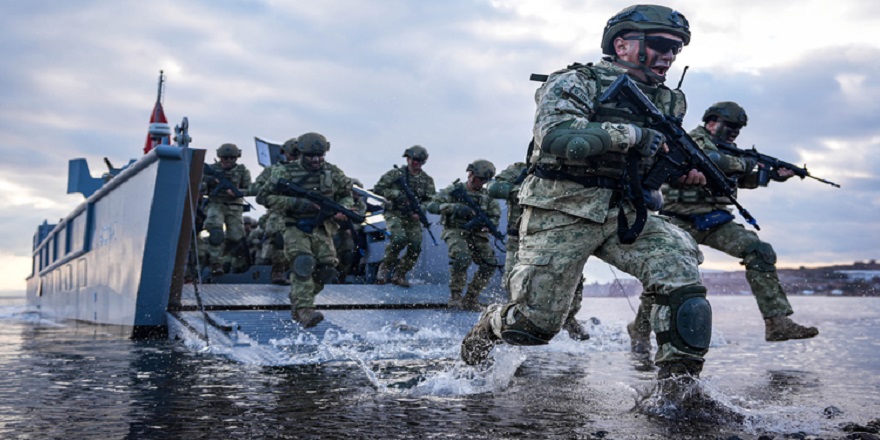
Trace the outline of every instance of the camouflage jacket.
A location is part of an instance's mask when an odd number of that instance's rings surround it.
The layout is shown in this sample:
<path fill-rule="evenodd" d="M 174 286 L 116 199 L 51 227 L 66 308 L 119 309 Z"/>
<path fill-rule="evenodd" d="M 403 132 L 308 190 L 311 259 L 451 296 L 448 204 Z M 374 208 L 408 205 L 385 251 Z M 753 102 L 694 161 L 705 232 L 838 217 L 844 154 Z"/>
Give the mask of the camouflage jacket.
<path fill-rule="evenodd" d="M 617 77 L 627 71 L 605 59 L 596 65 L 574 65 L 549 75 L 547 82 L 536 91 L 535 97 L 537 108 L 533 133 L 535 146 L 529 161 L 537 166 L 561 170 L 573 175 L 603 177 L 620 180 L 626 166 L 625 153 L 636 141 L 636 132 L 633 125 L 641 126 L 645 119 L 642 115 L 637 115 L 612 103 L 602 104 L 597 101 L 599 97 Z M 568 214 L 601 223 L 605 222 L 611 212 L 616 216 L 616 207 L 612 212 L 611 203 L 615 190 L 597 187 L 587 187 L 570 180 L 552 180 L 529 175 L 522 184 L 519 195 L 519 204 L 564 212 Z M 611 146 L 606 153 L 579 160 L 568 160 L 542 151 L 540 147 L 545 137 L 551 132 L 559 128 L 584 129 L 591 123 L 598 123 L 611 137 Z M 640 88 L 664 114 L 683 117 L 686 109 L 686 102 L 682 92 L 661 85 L 653 86 L 638 83 Z M 654 162 L 652 158 L 641 160 L 640 167 L 644 170 Z M 627 203 L 624 208 L 632 209 Z"/>
<path fill-rule="evenodd" d="M 374 188 L 373 191 L 387 199 L 390 206 L 389 206 L 386 213 L 395 216 L 399 216 L 410 213 L 413 211 L 399 181 L 407 167 L 405 164 L 404 166 L 392 169 L 381 176 Z M 410 188 L 424 210 L 425 205 L 436 193 L 434 181 L 423 169 L 418 175 L 406 174 L 407 181 Z"/>
<path fill-rule="evenodd" d="M 237 164 L 232 168 L 228 170 L 223 169 L 219 163 L 207 164 L 205 165 L 219 172 L 245 195 L 249 195 L 248 189 L 251 184 L 251 175 L 247 168 L 242 164 Z M 230 196 L 225 191 L 216 189 L 222 184 L 217 182 L 215 178 L 204 173 L 202 181 L 204 185 L 209 198 L 209 202 L 214 203 L 227 203 L 244 204 L 245 202 L 242 198 L 238 198 Z"/>
<path fill-rule="evenodd" d="M 285 179 L 300 186 L 306 190 L 313 191 L 334 201 L 347 208 L 351 209 L 354 203 L 351 193 L 351 181 L 339 168 L 330 163 L 326 162 L 317 171 L 310 171 L 303 167 L 299 161 L 273 166 L 268 181 L 261 189 L 256 201 L 272 210 L 282 212 L 286 221 L 293 221 L 301 219 L 316 217 L 319 213 L 314 203 L 305 198 L 285 195 L 277 191 L 276 184 L 279 179 Z"/>
<path fill-rule="evenodd" d="M 462 218 L 456 215 L 456 208 L 467 205 L 452 194 L 456 186 L 463 186 L 466 192 L 479 206 L 487 215 L 496 227 L 500 219 L 501 210 L 497 201 L 489 196 L 488 192 L 485 186 L 481 189 L 477 191 L 471 191 L 467 189 L 467 185 L 463 183 L 454 183 L 439 191 L 433 198 L 428 207 L 428 211 L 436 214 L 440 214 L 441 218 L 441 224 L 446 228 L 460 228 L 471 219 L 469 218 Z"/>
<path fill-rule="evenodd" d="M 705 187 L 693 186 L 681 186 L 664 184 L 662 189 L 664 197 L 664 212 L 686 215 L 693 214 L 703 214 L 718 210 L 730 210 L 731 201 L 726 197 L 715 197 Z M 703 149 L 706 153 L 719 158 L 716 163 L 723 172 L 729 176 L 737 178 L 737 187 L 751 189 L 757 187 L 757 174 L 752 171 L 753 164 L 741 158 L 721 153 L 717 147 L 713 135 L 703 126 L 699 126 L 693 130 L 689 134 L 698 146 Z"/>
<path fill-rule="evenodd" d="M 274 167 L 281 164 L 279 163 L 265 167 L 254 181 L 252 185 L 250 185 L 247 195 L 251 196 L 255 196 L 259 194 L 260 190 L 266 183 L 271 175 L 272 169 Z"/>

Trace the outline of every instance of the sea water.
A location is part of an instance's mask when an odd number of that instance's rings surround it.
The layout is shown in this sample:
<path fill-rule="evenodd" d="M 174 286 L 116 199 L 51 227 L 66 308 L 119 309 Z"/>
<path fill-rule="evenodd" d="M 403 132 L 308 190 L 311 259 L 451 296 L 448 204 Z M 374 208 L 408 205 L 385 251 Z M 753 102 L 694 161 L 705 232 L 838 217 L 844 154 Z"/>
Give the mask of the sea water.
<path fill-rule="evenodd" d="M 585 342 L 572 341 L 563 333 L 543 347 L 498 347 L 493 354 L 494 364 L 486 369 L 469 368 L 458 361 L 458 343 L 466 329 L 406 328 L 396 324 L 367 335 L 326 335 L 320 353 L 345 362 L 323 363 L 320 356 L 303 359 L 280 359 L 276 364 L 237 362 L 232 347 L 207 347 L 194 340 L 131 341 L 96 326 L 54 324 L 28 311 L 19 298 L 0 299 L 0 438 L 44 439 L 49 438 L 211 438 L 444 438 L 675 439 L 844 438 L 880 417 L 880 298 L 791 297 L 797 322 L 818 326 L 821 335 L 811 340 L 770 343 L 763 341 L 763 321 L 751 296 L 710 296 L 714 313 L 712 346 L 701 378 L 684 393 L 699 396 L 693 408 L 658 391 L 655 368 L 630 356 L 625 324 L 634 317 L 635 298 L 586 298 L 579 316 L 593 337 Z M 272 342 L 283 347 L 315 341 L 283 340 Z"/>

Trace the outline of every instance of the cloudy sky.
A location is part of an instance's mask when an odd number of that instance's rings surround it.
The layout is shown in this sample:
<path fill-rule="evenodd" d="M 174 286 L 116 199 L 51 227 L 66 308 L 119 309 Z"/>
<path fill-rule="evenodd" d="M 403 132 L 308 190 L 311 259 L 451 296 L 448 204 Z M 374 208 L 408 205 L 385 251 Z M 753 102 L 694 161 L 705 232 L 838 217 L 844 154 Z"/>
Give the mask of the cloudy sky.
<path fill-rule="evenodd" d="M 254 135 L 280 142 L 308 131 L 323 132 L 333 145 L 327 159 L 370 186 L 413 144 L 423 144 L 432 154 L 426 168 L 440 187 L 464 175 L 467 163 L 478 158 L 490 159 L 500 168 L 522 158 L 531 133 L 536 83 L 528 81 L 530 73 L 548 73 L 574 62 L 597 61 L 602 30 L 607 19 L 631 3 L 627 1 L 598 0 L 294 1 L 61 1 L 0 2 L 0 190 L 0 291 L 22 291 L 30 268 L 31 239 L 40 221 L 55 222 L 83 200 L 81 194 L 65 195 L 67 160 L 78 156 L 88 158 L 95 176 L 104 171 L 103 157 L 120 166 L 141 153 L 160 69 L 166 72 L 165 111 L 173 125 L 188 116 L 195 145 L 213 152 L 223 142 L 234 142 L 244 149 L 242 161 L 256 175 L 259 169 L 253 146 Z M 666 2 L 688 17 L 694 38 L 675 63 L 668 82 L 677 85 L 683 66 L 690 66 L 683 85 L 690 105 L 684 128 L 693 129 L 710 103 L 733 99 L 745 107 L 751 119 L 739 142 L 796 164 L 808 164 L 812 173 L 843 185 L 840 190 L 807 178 L 741 193 L 740 200 L 762 225 L 761 237 L 775 246 L 782 267 L 811 266 L 869 260 L 880 256 L 880 147 L 880 4 L 853 0 L 781 2 L 718 0 L 711 2 Z M 706 269 L 737 269 L 736 259 L 706 249 Z M 607 279 L 608 267 L 590 264 L 589 277 Z"/>

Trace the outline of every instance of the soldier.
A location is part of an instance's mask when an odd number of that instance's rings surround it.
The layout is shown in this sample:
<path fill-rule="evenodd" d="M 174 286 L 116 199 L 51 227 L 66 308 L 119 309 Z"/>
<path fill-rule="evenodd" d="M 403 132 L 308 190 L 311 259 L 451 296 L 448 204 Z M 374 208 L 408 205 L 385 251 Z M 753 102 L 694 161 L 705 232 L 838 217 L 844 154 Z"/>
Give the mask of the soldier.
<path fill-rule="evenodd" d="M 633 168 L 644 170 L 652 164 L 652 157 L 665 142 L 661 134 L 644 126 L 644 117 L 611 102 L 601 103 L 598 98 L 619 75 L 628 74 L 656 106 L 667 115 L 682 117 L 686 108 L 683 92 L 664 87 L 666 74 L 682 47 L 690 42 L 690 32 L 686 17 L 666 6 L 637 5 L 626 8 L 607 22 L 600 47 L 608 57 L 595 65 L 576 64 L 551 74 L 535 96 L 537 107 L 534 129 L 534 148 L 529 160 L 535 169 L 520 186 L 519 201 L 525 208 L 520 221 L 518 257 L 509 279 L 512 302 L 488 307 L 462 342 L 461 355 L 466 364 L 475 365 L 486 361 L 494 345 L 503 342 L 515 345 L 545 345 L 562 328 L 587 259 L 591 254 L 635 276 L 658 297 L 650 317 L 660 346 L 655 358 L 660 379 L 678 376 L 696 377 L 700 374 L 711 336 L 711 311 L 698 269 L 702 255 L 691 237 L 659 216 L 648 213 L 659 194 L 638 194 L 624 189 L 641 181 L 627 178 Z M 679 178 L 689 184 L 705 183 L 705 176 L 693 169 Z"/>
<path fill-rule="evenodd" d="M 730 208 L 731 201 L 726 197 L 714 197 L 705 188 L 675 185 L 664 185 L 663 190 L 665 205 L 660 214 L 670 217 L 670 221 L 689 233 L 697 242 L 741 259 L 741 263 L 746 269 L 746 277 L 765 321 L 765 341 L 780 341 L 811 338 L 818 334 L 818 328 L 798 325 L 788 317 L 793 311 L 776 273 L 776 255 L 771 245 L 761 241 L 755 232 L 736 222 Z M 735 141 L 748 119 L 745 110 L 735 102 L 717 102 L 707 109 L 703 116 L 703 124 L 690 132 L 691 137 L 725 173 L 735 179 L 738 187 L 749 189 L 758 188 L 758 180 L 754 162 L 746 158 L 723 154 L 716 145 L 736 146 Z M 650 329 L 646 317 L 653 303 L 653 296 L 643 295 L 636 321 L 628 325 L 634 353 L 643 353 L 650 349 L 649 335 Z M 794 175 L 793 171 L 785 168 L 771 171 L 773 180 L 784 181 Z"/>
<path fill-rule="evenodd" d="M 355 255 L 359 250 L 357 244 L 360 243 L 359 235 L 363 233 L 363 225 L 355 223 L 347 219 L 340 223 L 339 228 L 333 238 L 334 245 L 336 249 L 339 262 L 337 267 L 338 275 L 337 283 L 345 285 L 347 276 L 351 273 L 356 260 Z M 354 191 L 354 187 L 363 188 L 363 184 L 357 179 L 352 178 L 352 196 L 354 207 L 353 211 L 366 216 L 366 204 L 358 192 Z"/>
<path fill-rule="evenodd" d="M 230 185 L 234 186 L 240 193 L 246 193 L 251 183 L 251 174 L 243 164 L 236 164 L 237 160 L 241 155 L 241 151 L 235 144 L 224 143 L 217 150 L 218 163 L 207 165 L 215 171 L 216 177 L 204 173 L 203 180 L 208 196 L 204 228 L 209 234 L 209 261 L 213 275 L 221 275 L 225 273 L 223 266 L 223 254 L 231 250 L 245 238 L 243 221 L 242 217 L 246 203 L 243 198 L 237 197 Z"/>
<path fill-rule="evenodd" d="M 522 207 L 518 202 L 518 195 L 520 186 L 527 174 L 527 163 L 517 162 L 508 167 L 496 176 L 494 181 L 489 184 L 488 191 L 490 196 L 496 199 L 504 199 L 507 204 L 507 239 L 505 247 L 506 251 L 506 256 L 502 283 L 506 290 L 510 290 L 508 282 L 510 274 L 516 260 L 516 255 L 519 245 L 518 228 L 519 220 L 523 211 Z M 591 337 L 584 327 L 577 321 L 576 316 L 580 309 L 583 296 L 583 285 L 584 281 L 583 276 L 575 291 L 570 309 L 563 326 L 571 338 L 575 340 L 587 340 Z"/>
<path fill-rule="evenodd" d="M 289 265 L 284 250 L 284 240 L 283 236 L 285 228 L 283 211 L 267 207 L 267 212 L 263 227 L 262 247 L 260 254 L 265 256 L 269 260 L 272 267 L 270 273 L 272 284 L 288 285 L 289 281 L 285 275 Z M 257 195 L 266 184 L 275 168 L 283 167 L 285 163 L 296 162 L 299 158 L 299 152 L 296 147 L 298 138 L 291 138 L 282 145 L 283 159 L 277 163 L 265 168 L 256 179 L 251 191 L 253 195 Z"/>
<path fill-rule="evenodd" d="M 470 197 L 496 226 L 500 218 L 500 207 L 497 201 L 490 197 L 484 186 L 495 175 L 495 167 L 490 161 L 481 159 L 469 164 L 466 170 L 468 174 L 466 185 L 456 182 L 437 193 L 428 207 L 428 211 L 441 216 L 441 224 L 445 227 L 441 237 L 447 243 L 450 262 L 450 306 L 476 311 L 480 309 L 477 298 L 487 285 L 497 265 L 494 253 L 489 243 L 489 234 L 484 224 L 476 223 L 469 229 L 477 213 L 452 192 L 459 188 Z M 467 281 L 467 270 L 472 262 L 478 265 L 478 270 L 467 287 L 466 295 L 462 293 Z"/>
<path fill-rule="evenodd" d="M 406 275 L 416 264 L 421 251 L 423 233 L 418 214 L 405 193 L 400 182 L 401 178 L 405 179 L 417 202 L 421 204 L 428 203 L 436 193 L 434 181 L 422 168 L 428 158 L 428 151 L 418 144 L 404 150 L 403 156 L 408 164 L 404 167 L 395 168 L 385 173 L 374 187 L 374 192 L 386 198 L 391 206 L 385 211 L 386 227 L 391 235 L 385 250 L 384 258 L 377 271 L 376 284 L 384 284 L 389 282 L 402 287 L 411 287 Z M 398 256 L 405 248 L 406 252 L 401 259 Z"/>
<path fill-rule="evenodd" d="M 290 296 L 293 319 L 306 328 L 314 327 L 323 320 L 323 314 L 315 310 L 314 299 L 326 284 L 336 278 L 338 261 L 332 238 L 338 227 L 336 221 L 346 221 L 346 217 L 342 213 L 329 214 L 321 211 L 320 207 L 309 199 L 284 195 L 278 189 L 276 183 L 281 179 L 285 179 L 307 190 L 317 193 L 350 209 L 353 203 L 351 195 L 351 181 L 338 167 L 325 161 L 325 155 L 331 145 L 322 134 L 310 132 L 297 137 L 296 148 L 300 154 L 300 159 L 274 168 L 266 185 L 259 191 L 258 202 L 282 213 L 286 228 L 283 234 L 285 256 L 290 263 L 290 277 L 291 285 Z"/>

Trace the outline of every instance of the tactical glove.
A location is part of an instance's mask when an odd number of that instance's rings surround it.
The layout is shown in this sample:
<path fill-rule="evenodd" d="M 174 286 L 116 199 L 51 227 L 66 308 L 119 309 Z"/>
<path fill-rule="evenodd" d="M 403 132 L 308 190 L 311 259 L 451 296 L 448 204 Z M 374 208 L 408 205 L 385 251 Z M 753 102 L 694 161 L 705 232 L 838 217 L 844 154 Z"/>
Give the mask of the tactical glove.
<path fill-rule="evenodd" d="M 633 125 L 635 129 L 637 141 L 633 146 L 640 155 L 644 157 L 652 157 L 665 141 L 665 137 L 661 133 L 649 128 L 640 127 Z"/>
<path fill-rule="evenodd" d="M 471 208 L 466 205 L 462 204 L 457 204 L 453 212 L 453 216 L 466 220 L 472 219 L 475 215 L 475 212 Z"/>

